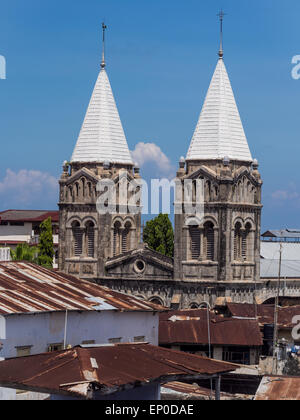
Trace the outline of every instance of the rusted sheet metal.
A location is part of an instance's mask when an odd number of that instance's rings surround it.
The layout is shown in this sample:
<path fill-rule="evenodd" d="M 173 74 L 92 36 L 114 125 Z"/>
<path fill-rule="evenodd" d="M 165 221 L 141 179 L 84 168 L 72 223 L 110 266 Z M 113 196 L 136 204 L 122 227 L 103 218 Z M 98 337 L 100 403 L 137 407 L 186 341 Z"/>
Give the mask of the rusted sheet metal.
<path fill-rule="evenodd" d="M 51 217 L 52 222 L 59 222 L 59 211 L 49 211 L 29 210 L 8 210 L 0 213 L 0 221 L 21 222 L 41 222 Z"/>
<path fill-rule="evenodd" d="M 255 318 L 257 313 L 257 318 L 260 324 L 270 324 L 274 323 L 274 305 L 258 305 L 244 304 L 229 303 L 227 306 L 231 316 L 241 318 Z M 283 307 L 279 308 L 278 315 L 278 323 L 280 327 L 285 328 L 292 328 L 296 325 L 292 321 L 295 316 L 300 316 L 300 306 L 290 306 L 288 307 Z"/>
<path fill-rule="evenodd" d="M 168 396 L 172 395 L 172 391 L 180 394 L 178 400 L 191 400 L 196 399 L 194 400 L 200 399 L 209 400 L 215 394 L 210 389 L 199 386 L 196 384 L 189 384 L 181 382 L 170 382 L 163 385 L 162 392 L 166 398 L 164 399 L 169 399 Z M 234 395 L 222 392 L 221 395 L 221 399 L 225 399 L 232 400 Z"/>
<path fill-rule="evenodd" d="M 160 314 L 160 321 L 166 321 L 178 319 L 179 320 L 193 320 L 191 319 L 207 321 L 207 309 L 191 309 L 189 310 L 176 310 L 166 311 Z M 211 321 L 212 320 L 218 319 L 222 319 L 225 317 L 218 315 L 216 315 L 216 313 L 212 311 L 209 312 L 210 316 Z"/>
<path fill-rule="evenodd" d="M 204 397 L 209 398 L 211 393 L 209 389 L 201 387 L 197 385 L 188 384 L 181 382 L 170 382 L 164 385 L 165 389 L 177 392 L 177 393 L 189 395 L 191 397 Z"/>
<path fill-rule="evenodd" d="M 254 400 L 270 400 L 274 401 L 281 400 L 300 400 L 300 377 L 283 377 L 267 376 L 263 378 Z"/>
<path fill-rule="evenodd" d="M 81 397 L 90 398 L 90 392 L 91 386 L 103 394 L 107 395 L 124 389 L 154 382 L 165 383 L 170 381 L 188 378 L 205 377 L 235 371 L 236 365 L 207 359 L 202 357 L 165 349 L 143 343 L 141 344 L 123 344 L 89 347 L 76 347 L 70 350 L 25 357 L 10 359 L 0 362 L 0 386 L 30 390 L 38 392 L 71 394 Z"/>
<path fill-rule="evenodd" d="M 76 310 L 99 310 L 142 311 L 156 311 L 163 310 L 163 308 L 152 303 L 143 301 L 132 296 L 126 295 L 95 284 L 84 281 L 72 276 L 46 269 L 30 263 L 24 262 L 9 262 L 5 263 L 0 263 L 0 314 L 11 314 Z"/>
<path fill-rule="evenodd" d="M 210 321 L 210 336 L 212 345 L 245 346 L 255 347 L 263 345 L 262 336 L 257 320 L 215 319 Z M 208 331 L 207 320 L 190 320 L 186 321 L 178 321 L 174 322 L 170 321 L 161 321 L 159 329 L 159 341 L 160 345 L 174 345 L 178 344 L 195 345 L 207 345 L 209 341 L 208 336 Z"/>

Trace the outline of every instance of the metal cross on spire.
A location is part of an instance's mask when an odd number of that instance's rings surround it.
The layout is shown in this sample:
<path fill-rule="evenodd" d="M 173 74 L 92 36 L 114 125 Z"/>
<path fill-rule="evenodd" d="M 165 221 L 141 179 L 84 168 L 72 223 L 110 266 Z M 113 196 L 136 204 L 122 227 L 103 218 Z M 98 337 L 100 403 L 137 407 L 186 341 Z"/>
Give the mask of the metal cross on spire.
<path fill-rule="evenodd" d="M 107 27 L 103 21 L 102 25 L 103 35 L 103 46 L 102 59 L 101 66 L 103 70 L 106 66 L 105 57 L 105 32 L 107 28 Z"/>
<path fill-rule="evenodd" d="M 223 50 L 223 22 L 224 18 L 226 15 L 222 9 L 219 14 L 217 16 L 219 17 L 220 21 L 220 44 L 219 57 L 222 58 L 223 58 L 224 53 Z"/>

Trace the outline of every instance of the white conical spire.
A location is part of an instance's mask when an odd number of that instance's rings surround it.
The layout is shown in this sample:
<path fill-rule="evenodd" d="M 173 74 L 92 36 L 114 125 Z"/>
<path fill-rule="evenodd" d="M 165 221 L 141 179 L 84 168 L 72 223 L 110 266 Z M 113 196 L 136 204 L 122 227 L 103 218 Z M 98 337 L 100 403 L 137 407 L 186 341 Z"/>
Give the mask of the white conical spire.
<path fill-rule="evenodd" d="M 71 159 L 72 162 L 93 162 L 102 163 L 107 162 L 133 165 L 133 163 L 118 111 L 110 84 L 109 79 L 105 70 L 106 65 L 105 58 L 105 31 L 107 27 L 103 22 L 102 26 L 103 32 L 103 49 L 101 66 L 101 70 L 94 89 L 85 118 L 78 140 Z"/>
<path fill-rule="evenodd" d="M 187 160 L 218 159 L 223 159 L 228 156 L 231 160 L 253 161 L 236 103 L 231 85 L 223 59 L 223 51 L 221 51 L 220 57 L 209 88 L 201 114 L 187 156 Z"/>

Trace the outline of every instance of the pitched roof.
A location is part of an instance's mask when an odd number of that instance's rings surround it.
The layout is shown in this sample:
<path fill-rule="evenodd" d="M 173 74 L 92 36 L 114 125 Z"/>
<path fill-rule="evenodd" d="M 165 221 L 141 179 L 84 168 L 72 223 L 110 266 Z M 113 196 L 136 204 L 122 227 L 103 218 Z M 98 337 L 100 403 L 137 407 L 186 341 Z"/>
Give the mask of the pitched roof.
<path fill-rule="evenodd" d="M 285 377 L 265 376 L 262 381 L 256 394 L 255 400 L 276 401 L 289 400 L 300 401 L 300 377 Z"/>
<path fill-rule="evenodd" d="M 258 322 L 262 325 L 267 324 L 274 324 L 274 305 L 259 305 L 234 303 L 228 303 L 227 306 L 230 313 L 232 317 L 239 318 L 253 318 L 257 315 Z M 300 306 L 290 306 L 288 307 L 279 307 L 278 312 L 278 325 L 282 328 L 293 328 L 295 325 L 292 319 L 300 313 Z"/>
<path fill-rule="evenodd" d="M 251 155 L 231 85 L 223 59 L 219 58 L 205 101 L 187 156 L 187 160 L 212 159 L 224 159 L 225 156 L 235 160 L 248 161 L 253 160 Z"/>
<path fill-rule="evenodd" d="M 159 306 L 122 293 L 113 291 L 105 287 L 97 285 L 63 273 L 49 270 L 28 262 L 4 262 L 0 264 L 0 315 L 62 311 L 70 310 L 93 311 L 129 311 L 152 312 L 164 309 Z"/>
<path fill-rule="evenodd" d="M 111 87 L 106 71 L 102 68 L 96 83 L 80 133 L 71 161 L 74 162 L 96 162 L 103 163 L 107 161 L 112 163 L 133 164 L 120 118 Z"/>
<path fill-rule="evenodd" d="M 0 221 L 19 222 L 42 222 L 51 216 L 52 222 L 59 222 L 59 211 L 39 210 L 7 210 L 0 213 Z"/>
<path fill-rule="evenodd" d="M 213 345 L 246 346 L 262 346 L 262 337 L 258 322 L 255 320 L 220 319 L 218 320 L 211 320 L 210 324 L 211 344 Z M 171 321 L 160 321 L 159 332 L 159 341 L 160 345 L 182 344 L 199 345 L 208 345 L 208 332 L 207 321 L 201 320 Z"/>
<path fill-rule="evenodd" d="M 261 236 L 264 238 L 292 239 L 300 239 L 300 230 L 298 229 L 283 229 L 281 230 L 269 230 L 262 234 Z"/>
<path fill-rule="evenodd" d="M 143 343 L 141 344 L 124 344 L 97 346 L 85 348 L 81 346 L 65 351 L 11 359 L 0 362 L 0 384 L 3 386 L 45 393 L 70 395 L 87 399 L 93 398 L 93 389 L 104 395 L 108 395 L 127 389 L 149 384 L 153 382 L 164 383 L 173 380 L 219 374 L 234 371 L 237 366 L 229 363 L 210 360 L 202 357 L 165 349 Z"/>

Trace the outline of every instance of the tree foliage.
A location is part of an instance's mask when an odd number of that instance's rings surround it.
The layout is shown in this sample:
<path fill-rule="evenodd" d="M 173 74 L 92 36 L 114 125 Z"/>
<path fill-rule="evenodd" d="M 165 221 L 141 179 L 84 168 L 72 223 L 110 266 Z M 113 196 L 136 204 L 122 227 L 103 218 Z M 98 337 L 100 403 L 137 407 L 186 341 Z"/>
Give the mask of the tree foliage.
<path fill-rule="evenodd" d="M 153 220 L 147 222 L 143 232 L 143 236 L 144 242 L 148 244 L 149 247 L 155 251 L 167 256 L 172 257 L 174 256 L 174 232 L 172 224 L 167 214 L 161 214 Z"/>
<path fill-rule="evenodd" d="M 38 249 L 37 247 L 33 247 L 26 243 L 22 244 L 19 244 L 16 249 L 15 251 L 11 249 L 11 257 L 13 261 L 26 261 L 34 263 L 38 263 Z"/>
<path fill-rule="evenodd" d="M 40 236 L 39 245 L 38 264 L 44 267 L 48 268 L 52 268 L 53 266 L 54 248 L 53 243 L 52 222 L 51 218 L 49 218 L 40 224 Z"/>

